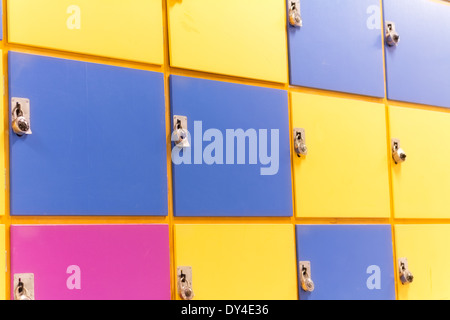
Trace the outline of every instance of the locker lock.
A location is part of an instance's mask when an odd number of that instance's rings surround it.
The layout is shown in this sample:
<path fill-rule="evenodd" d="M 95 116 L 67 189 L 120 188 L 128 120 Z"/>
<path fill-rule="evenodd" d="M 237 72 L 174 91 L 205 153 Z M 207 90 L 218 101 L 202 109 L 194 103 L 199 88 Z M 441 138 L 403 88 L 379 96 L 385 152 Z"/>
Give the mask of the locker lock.
<path fill-rule="evenodd" d="M 311 263 L 308 261 L 301 261 L 299 264 L 300 275 L 301 285 L 302 289 L 306 292 L 313 292 L 315 288 L 314 282 L 311 278 Z"/>
<path fill-rule="evenodd" d="M 19 279 L 18 284 L 15 289 L 14 294 L 14 299 L 17 300 L 32 300 L 31 296 L 28 290 L 25 286 L 21 279 Z"/>
<path fill-rule="evenodd" d="M 400 279 L 403 285 L 413 282 L 414 278 L 413 274 L 409 271 L 408 266 L 408 261 L 406 258 L 403 258 L 399 259 L 399 265 Z"/>
<path fill-rule="evenodd" d="M 399 41 L 400 41 L 400 37 L 398 33 L 396 31 L 395 23 L 388 21 L 386 21 L 385 32 L 386 30 L 386 42 L 388 46 L 397 46 Z"/>
<path fill-rule="evenodd" d="M 30 104 L 28 99 L 16 98 L 12 98 L 11 125 L 14 132 L 19 136 L 26 134 L 31 134 L 30 125 Z"/>
<path fill-rule="evenodd" d="M 178 279 L 178 288 L 180 297 L 184 300 L 191 300 L 194 298 L 194 294 L 192 286 L 192 268 L 190 267 L 178 267 L 177 273 Z"/>
<path fill-rule="evenodd" d="M 395 164 L 401 163 L 406 161 L 407 156 L 405 152 L 400 147 L 400 140 L 398 139 L 392 139 L 392 150 L 393 158 L 395 162 Z"/>
<path fill-rule="evenodd" d="M 298 27 L 302 27 L 302 21 L 300 7 L 300 0 L 289 0 L 288 6 L 289 8 L 289 21 L 292 26 Z"/>
<path fill-rule="evenodd" d="M 173 119 L 173 124 L 174 126 L 172 136 L 172 140 L 178 148 L 189 148 L 190 146 L 189 140 L 188 137 L 189 134 L 187 128 L 187 117 L 181 116 L 174 116 Z"/>
<path fill-rule="evenodd" d="M 295 128 L 293 133 L 294 137 L 294 148 L 297 155 L 299 157 L 303 155 L 306 156 L 308 152 L 308 149 L 305 142 L 305 129 L 299 128 Z"/>

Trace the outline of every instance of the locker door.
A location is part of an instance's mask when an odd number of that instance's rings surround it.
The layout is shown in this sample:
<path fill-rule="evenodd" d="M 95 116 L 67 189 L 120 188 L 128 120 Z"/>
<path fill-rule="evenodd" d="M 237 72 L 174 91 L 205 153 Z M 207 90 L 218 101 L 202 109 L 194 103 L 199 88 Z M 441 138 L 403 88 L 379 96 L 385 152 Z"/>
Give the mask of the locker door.
<path fill-rule="evenodd" d="M 380 97 L 384 97 L 384 82 L 380 2 L 376 0 L 343 0 L 339 1 L 317 0 L 300 0 L 300 7 L 302 22 L 302 27 L 292 25 L 288 20 L 289 55 L 290 59 L 290 83 L 294 85 Z M 292 0 L 287 0 L 289 4 Z"/>
<path fill-rule="evenodd" d="M 175 263 L 177 267 L 190 267 L 192 272 L 192 285 L 195 300 L 290 300 L 297 299 L 296 284 L 295 253 L 295 244 L 294 231 L 292 225 L 175 225 Z M 180 299 L 179 290 L 176 297 Z"/>
<path fill-rule="evenodd" d="M 5 300 L 6 298 L 6 286 L 5 282 L 6 276 L 6 244 L 5 227 L 4 225 L 0 225 L 0 262 L 1 260 L 0 267 L 0 300 Z"/>
<path fill-rule="evenodd" d="M 390 130 L 391 138 L 399 139 L 401 148 L 407 156 L 405 162 L 396 164 L 392 158 L 392 171 L 394 206 L 394 213 L 396 218 L 450 218 L 450 201 L 448 196 L 450 188 L 450 169 L 448 162 L 450 155 L 449 143 L 450 139 L 450 113 L 391 106 L 390 111 Z"/>
<path fill-rule="evenodd" d="M 187 130 L 190 134 L 190 147 L 180 148 L 173 143 L 172 151 L 174 190 L 174 212 L 176 216 L 292 216 L 292 197 L 289 140 L 289 121 L 287 97 L 287 91 L 214 81 L 176 76 L 171 76 L 171 110 L 174 116 L 187 116 Z"/>
<path fill-rule="evenodd" d="M 170 261 L 168 225 L 11 225 L 11 299 L 14 299 L 14 292 L 19 276 L 26 280 L 31 273 L 34 279 L 27 289 L 36 300 L 148 300 L 170 300 Z"/>
<path fill-rule="evenodd" d="M 388 99 L 446 107 L 450 108 L 450 75 L 450 62 L 448 58 L 450 54 L 450 44 L 448 40 L 450 36 L 450 2 L 442 0 L 384 0 L 384 13 L 385 23 L 394 22 L 396 31 L 400 37 L 399 45 L 390 46 L 386 45 L 386 74 Z"/>
<path fill-rule="evenodd" d="M 287 79 L 287 56 L 285 22 L 285 5 L 283 1 L 275 0 L 262 1 L 256 0 L 168 0 L 169 28 L 170 54 L 171 66 L 195 70 L 284 83 Z"/>
<path fill-rule="evenodd" d="M 297 253 L 298 265 L 305 262 L 310 262 L 310 267 L 305 280 L 310 279 L 315 283 L 313 292 L 303 290 L 301 282 L 303 270 L 299 270 L 299 292 L 300 300 L 395 300 L 395 285 L 391 225 L 298 225 L 296 229 L 297 235 Z"/>
<path fill-rule="evenodd" d="M 398 289 L 399 300 L 435 300 L 439 299 L 446 300 L 450 299 L 450 293 L 448 288 L 450 287 L 450 280 L 448 277 L 448 271 L 450 267 L 450 257 L 448 254 L 448 244 L 450 240 L 450 225 L 395 225 L 396 249 L 397 259 L 406 258 L 408 263 L 408 269 L 414 277 L 413 283 L 403 284 L 399 280 Z"/>
<path fill-rule="evenodd" d="M 8 0 L 8 22 L 9 42 L 73 52 L 155 64 L 163 64 L 163 41 L 162 0 L 156 0 L 58 0 Z"/>
<path fill-rule="evenodd" d="M 295 209 L 297 217 L 366 217 L 389 218 L 390 210 L 385 110 L 384 104 L 300 93 L 292 93 L 292 128 L 305 129 L 305 142 L 308 150 L 306 155 L 299 156 L 294 152 L 293 159 L 295 194 Z"/>
<path fill-rule="evenodd" d="M 167 162 L 164 93 L 163 75 L 158 73 L 10 52 L 9 57 L 9 80 L 11 105 L 14 98 L 26 98 L 29 102 L 31 134 L 19 136 L 10 130 L 10 141 L 11 215 L 167 215 Z M 17 102 L 24 111 L 27 106 L 26 101 L 17 100 L 11 108 L 10 113 L 17 112 Z"/>

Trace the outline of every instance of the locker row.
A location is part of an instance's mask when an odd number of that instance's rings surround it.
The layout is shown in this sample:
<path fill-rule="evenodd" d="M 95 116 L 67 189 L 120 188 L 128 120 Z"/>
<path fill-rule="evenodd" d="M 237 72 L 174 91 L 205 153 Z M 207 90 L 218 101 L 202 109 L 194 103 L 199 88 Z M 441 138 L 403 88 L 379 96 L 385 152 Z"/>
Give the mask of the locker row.
<path fill-rule="evenodd" d="M 450 48 L 447 40 L 450 35 L 450 4 L 444 0 L 383 0 L 380 8 L 380 0 L 268 0 L 264 1 L 212 0 L 134 0 L 125 2 L 118 0 L 7 0 L 8 43 L 38 47 L 159 65 L 164 65 L 164 22 L 168 27 L 169 60 L 172 67 L 260 80 L 328 90 L 385 98 L 385 81 L 387 85 L 387 99 L 445 107 L 450 107 L 450 63 L 448 59 Z"/>
<path fill-rule="evenodd" d="M 10 278 L 10 299 L 64 300 L 129 299 L 171 299 L 171 290 L 175 290 L 177 299 L 221 300 L 225 299 L 242 300 L 314 300 L 341 299 L 345 300 L 441 299 L 449 299 L 447 270 L 450 266 L 450 259 L 444 254 L 450 233 L 450 225 L 395 225 L 396 253 L 394 259 L 391 225 L 296 225 L 209 225 L 194 225 L 175 225 L 174 262 L 170 262 L 168 225 L 11 225 Z M 4 277 L 0 277 L 1 296 L 5 291 Z M 0 226 L 2 242 L 4 238 L 4 227 Z M 171 289 L 171 267 L 175 270 L 173 276 Z"/>
<path fill-rule="evenodd" d="M 166 125 L 164 78 L 161 73 L 28 54 L 10 51 L 8 55 L 10 132 L 9 139 L 10 215 L 15 216 L 166 216 L 168 212 L 168 148 L 171 156 L 174 215 L 178 217 L 244 217 L 355 218 L 390 218 L 390 175 L 392 179 L 394 212 L 395 218 L 450 218 L 450 202 L 448 196 L 450 181 L 449 152 L 450 128 L 450 113 L 399 106 L 392 102 L 387 109 L 383 103 L 282 90 L 181 76 L 170 76 L 170 123 Z"/>

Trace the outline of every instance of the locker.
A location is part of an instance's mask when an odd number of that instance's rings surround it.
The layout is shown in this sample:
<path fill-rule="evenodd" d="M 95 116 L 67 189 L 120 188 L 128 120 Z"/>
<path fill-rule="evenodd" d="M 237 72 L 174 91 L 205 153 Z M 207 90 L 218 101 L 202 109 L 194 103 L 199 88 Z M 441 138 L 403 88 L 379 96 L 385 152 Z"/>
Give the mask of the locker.
<path fill-rule="evenodd" d="M 293 226 L 280 224 L 276 225 L 179 225 L 175 226 L 175 263 L 177 267 L 190 267 L 192 276 L 191 288 L 196 300 L 297 300 L 295 258 L 295 239 Z M 176 297 L 180 299 L 179 290 Z"/>
<path fill-rule="evenodd" d="M 9 42 L 46 48 L 133 61 L 156 64 L 163 64 L 163 41 L 162 0 L 133 0 L 129 1 L 111 0 L 8 0 L 8 20 Z"/>
<path fill-rule="evenodd" d="M 170 59 L 171 66 L 181 68 L 248 78 L 286 83 L 287 79 L 287 56 L 285 22 L 285 5 L 283 1 L 275 0 L 262 1 L 254 0 L 243 1 L 239 0 L 168 0 Z"/>
<path fill-rule="evenodd" d="M 385 24 L 392 23 L 400 39 L 397 45 L 386 45 L 386 75 L 388 99 L 439 106 L 450 108 L 450 75 L 450 62 L 448 58 L 450 51 L 450 44 L 448 40 L 450 36 L 450 2 L 442 0 L 384 0 L 384 14 Z"/>
<path fill-rule="evenodd" d="M 185 117 L 190 147 L 179 147 L 177 143 L 172 144 L 173 181 L 174 193 L 174 216 L 292 216 L 291 165 L 290 167 L 288 98 L 287 91 L 177 76 L 171 76 L 171 110 L 173 116 Z M 172 140 L 177 141 L 175 126 Z"/>
<path fill-rule="evenodd" d="M 349 0 L 334 1 L 322 0 L 300 0 L 299 2 L 302 26 L 295 26 L 288 21 L 288 28 L 290 71 L 290 81 L 292 85 L 316 88 L 379 97 L 384 97 L 384 80 L 380 2 L 376 0 L 361 0 L 357 1 Z M 291 11 L 290 6 L 292 0 L 288 0 L 288 15 Z"/>
<path fill-rule="evenodd" d="M 304 129 L 305 141 L 308 150 L 306 155 L 299 155 L 293 150 L 293 160 L 296 217 L 336 217 L 386 218 L 390 217 L 390 207 L 385 109 L 383 104 L 347 99 L 299 93 L 292 93 L 292 128 L 297 129 Z"/>
<path fill-rule="evenodd" d="M 31 134 L 18 135 L 10 130 L 10 153 L 11 215 L 167 215 L 167 163 L 164 88 L 163 75 L 159 73 L 19 53 L 9 52 L 9 75 L 11 115 L 29 109 Z"/>
<path fill-rule="evenodd" d="M 396 218 L 450 218 L 450 201 L 448 197 L 450 186 L 450 168 L 447 161 L 450 156 L 449 142 L 450 138 L 450 113 L 400 107 L 392 105 L 389 109 L 391 139 L 396 139 L 400 140 L 400 146 L 406 155 L 406 161 L 395 163 L 392 158 L 392 174 L 394 213 Z"/>
<path fill-rule="evenodd" d="M 0 262 L 1 260 L 0 267 L 0 300 L 5 300 L 6 298 L 6 282 L 5 284 L 6 276 L 6 244 L 5 227 L 4 225 L 0 225 Z"/>
<path fill-rule="evenodd" d="M 11 225 L 11 299 L 13 299 L 20 275 L 24 279 L 30 273 L 35 280 L 28 284 L 22 279 L 28 292 L 37 300 L 166 300 L 170 300 L 170 262 L 168 225 Z"/>
<path fill-rule="evenodd" d="M 300 300 L 395 300 L 395 285 L 391 225 L 296 225 L 297 241 L 297 255 L 299 270 L 299 294 Z M 314 291 L 303 290 L 302 279 L 314 281 Z M 310 264 L 305 278 L 305 269 L 300 269 L 300 265 L 306 262 Z"/>
<path fill-rule="evenodd" d="M 450 258 L 448 254 L 448 244 L 450 240 L 450 225 L 396 225 L 395 228 L 396 251 L 397 259 L 406 258 L 408 263 L 408 269 L 412 274 L 414 278 L 413 282 L 404 284 L 398 280 L 398 296 L 400 300 L 446 300 L 450 299 L 450 294 L 448 289 L 450 285 L 450 281 L 447 276 L 450 265 Z"/>

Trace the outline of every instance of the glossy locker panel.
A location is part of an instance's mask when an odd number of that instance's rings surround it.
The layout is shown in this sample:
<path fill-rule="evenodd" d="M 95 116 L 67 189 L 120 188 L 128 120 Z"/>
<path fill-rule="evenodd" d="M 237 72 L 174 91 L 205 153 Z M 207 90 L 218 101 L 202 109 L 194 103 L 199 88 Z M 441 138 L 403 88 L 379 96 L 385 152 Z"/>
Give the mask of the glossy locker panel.
<path fill-rule="evenodd" d="M 349 0 L 334 1 L 322 0 L 300 0 L 301 14 L 303 25 L 299 27 L 292 26 L 288 21 L 290 69 L 291 84 L 301 86 L 380 97 L 384 97 L 384 82 L 381 19 L 380 2 L 376 0 L 361 0 L 357 1 Z"/>
<path fill-rule="evenodd" d="M 6 265 L 7 261 L 6 254 L 6 244 L 5 227 L 4 225 L 0 225 L 0 300 L 5 300 L 6 298 L 6 282 L 5 284 L 6 276 Z"/>
<path fill-rule="evenodd" d="M 11 230 L 11 282 L 15 274 L 34 273 L 34 291 L 36 300 L 131 300 L 170 299 L 170 261 L 168 225 L 12 225 Z"/>
<path fill-rule="evenodd" d="M 284 83 L 287 79 L 287 56 L 285 22 L 286 22 L 284 1 L 274 0 L 261 1 L 257 0 L 168 0 L 170 55 L 171 66 L 195 70 Z"/>
<path fill-rule="evenodd" d="M 292 216 L 292 199 L 290 153 L 289 148 L 289 123 L 287 91 L 178 76 L 172 76 L 170 80 L 171 86 L 171 110 L 173 115 L 186 116 L 188 129 L 191 137 L 190 147 L 180 152 L 178 147 L 173 144 L 172 154 L 173 164 L 174 212 L 175 216 Z"/>
<path fill-rule="evenodd" d="M 299 279 L 299 292 L 300 300 L 395 300 L 395 282 L 391 225 L 297 225 L 296 229 L 297 237 L 297 261 L 310 261 L 311 267 L 310 274 L 315 286 L 314 292 L 307 292 L 302 289 Z"/>
<path fill-rule="evenodd" d="M 450 225 L 395 225 L 396 252 L 397 258 L 407 258 L 408 262 L 408 268 L 414 277 L 414 281 L 409 284 L 402 285 L 399 280 L 398 291 L 399 299 L 404 300 L 435 300 L 439 299 L 446 300 L 450 299 L 448 271 L 450 267 L 450 257 L 448 254 L 448 244 L 450 241 Z"/>
<path fill-rule="evenodd" d="M 387 93 L 389 99 L 410 102 L 447 107 L 450 108 L 450 62 L 448 58 L 450 54 L 450 18 L 450 2 L 442 0 L 383 0 L 385 21 L 395 22 L 396 31 L 401 38 L 397 46 L 386 46 L 386 61 Z"/>
<path fill-rule="evenodd" d="M 295 256 L 295 241 L 293 225 L 175 225 L 175 263 L 177 267 L 188 266 L 192 267 L 192 288 L 194 292 L 194 299 L 201 300 L 274 300 L 297 299 Z"/>
<path fill-rule="evenodd" d="M 390 106 L 389 111 L 391 138 L 396 138 L 400 140 L 400 146 L 405 152 L 407 157 L 405 162 L 396 165 L 392 159 L 392 169 L 394 213 L 396 218 L 450 218 L 450 201 L 449 197 L 450 183 L 450 168 L 448 160 L 450 156 L 450 113 L 416 109 L 404 107 Z"/>
<path fill-rule="evenodd" d="M 28 98 L 30 103 L 32 135 L 19 136 L 10 131 L 11 215 L 167 215 L 167 163 L 164 92 L 163 74 L 153 72 L 10 52 L 9 57 L 9 77 L 10 97 Z"/>
<path fill-rule="evenodd" d="M 94 0 L 8 0 L 8 22 L 9 42 L 73 52 L 148 63 L 163 64 L 163 41 L 162 0 Z"/>
<path fill-rule="evenodd" d="M 299 157 L 294 151 L 293 160 L 295 200 L 296 217 L 363 217 L 390 218 L 390 209 L 386 128 L 385 108 L 383 104 L 347 99 L 300 93 L 292 93 L 292 128 L 304 128 L 308 155 Z"/>

